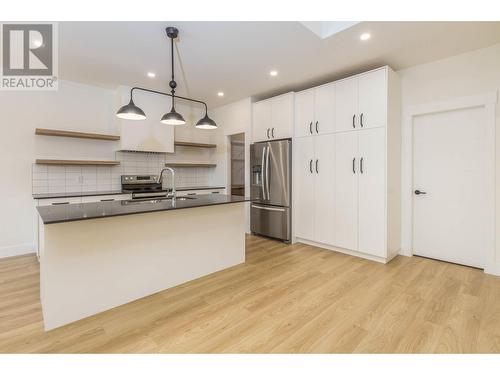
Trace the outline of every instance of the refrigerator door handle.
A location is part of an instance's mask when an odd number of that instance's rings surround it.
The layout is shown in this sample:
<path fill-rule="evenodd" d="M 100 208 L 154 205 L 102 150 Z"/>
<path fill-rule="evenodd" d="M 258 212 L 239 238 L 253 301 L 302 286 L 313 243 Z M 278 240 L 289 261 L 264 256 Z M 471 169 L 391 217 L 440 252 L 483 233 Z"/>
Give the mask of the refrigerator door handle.
<path fill-rule="evenodd" d="M 264 175 L 265 169 L 265 155 L 266 149 L 264 146 L 262 149 L 261 169 L 261 173 L 262 177 L 261 181 L 262 185 L 262 190 L 263 200 L 266 200 L 265 181 L 265 173 Z"/>
<path fill-rule="evenodd" d="M 266 179 L 267 195 L 267 199 L 270 200 L 270 194 L 269 175 L 269 164 L 270 146 L 267 146 L 267 154 L 266 161 L 267 159 L 266 166 Z"/>
<path fill-rule="evenodd" d="M 260 209 L 270 211 L 274 211 L 285 212 L 285 209 L 283 208 L 268 207 L 260 206 L 252 204 L 252 208 Z"/>

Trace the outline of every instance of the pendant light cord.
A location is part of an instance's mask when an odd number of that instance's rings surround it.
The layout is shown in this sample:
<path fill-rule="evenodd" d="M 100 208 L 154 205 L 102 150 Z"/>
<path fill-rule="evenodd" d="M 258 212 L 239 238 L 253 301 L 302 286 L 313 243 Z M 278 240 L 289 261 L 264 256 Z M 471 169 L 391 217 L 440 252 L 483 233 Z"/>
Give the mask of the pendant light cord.
<path fill-rule="evenodd" d="M 175 38 L 171 37 L 171 82 L 172 104 L 172 108 L 174 108 L 175 92 L 175 88 L 176 84 L 174 74 L 174 39 Z M 173 85 L 172 83 L 173 81 Z"/>

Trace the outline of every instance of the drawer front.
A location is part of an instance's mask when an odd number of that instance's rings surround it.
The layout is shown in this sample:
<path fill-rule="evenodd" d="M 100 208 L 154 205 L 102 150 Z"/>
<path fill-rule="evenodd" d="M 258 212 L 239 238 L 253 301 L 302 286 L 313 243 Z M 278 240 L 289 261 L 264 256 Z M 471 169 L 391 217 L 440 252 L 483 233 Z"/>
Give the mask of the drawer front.
<path fill-rule="evenodd" d="M 268 206 L 257 204 L 251 204 L 251 231 L 254 233 L 263 235 L 288 241 L 290 240 L 290 213 L 289 208 L 284 207 Z"/>
<path fill-rule="evenodd" d="M 82 203 L 95 202 L 118 201 L 123 200 L 128 200 L 132 199 L 132 195 L 130 194 L 118 194 L 114 195 L 110 195 L 92 196 L 88 196 L 82 197 Z"/>
<path fill-rule="evenodd" d="M 225 189 L 205 189 L 203 190 L 187 190 L 179 191 L 177 192 L 177 196 L 195 195 L 212 194 L 224 194 Z"/>
<path fill-rule="evenodd" d="M 69 204 L 74 204 L 81 203 L 82 201 L 81 197 L 73 197 L 69 198 L 63 198 L 43 199 L 38 199 L 37 205 L 40 206 L 60 205 Z"/>

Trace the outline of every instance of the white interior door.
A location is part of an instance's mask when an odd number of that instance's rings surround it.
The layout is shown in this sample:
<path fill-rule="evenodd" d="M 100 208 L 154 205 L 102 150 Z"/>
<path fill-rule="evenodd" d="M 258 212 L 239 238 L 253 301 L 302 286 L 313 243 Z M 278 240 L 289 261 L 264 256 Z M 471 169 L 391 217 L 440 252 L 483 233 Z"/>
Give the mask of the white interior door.
<path fill-rule="evenodd" d="M 314 90 L 308 90 L 295 94 L 295 137 L 299 137 L 313 135 L 314 104 Z"/>
<path fill-rule="evenodd" d="M 314 89 L 314 107 L 315 119 L 313 131 L 318 134 L 327 134 L 335 132 L 335 84 L 328 84 Z"/>
<path fill-rule="evenodd" d="M 382 257 L 387 257 L 386 234 L 386 135 L 385 128 L 374 128 L 360 131 L 358 136 L 359 175 L 359 214 L 358 223 L 359 227 L 358 244 L 358 250 L 361 252 Z"/>
<path fill-rule="evenodd" d="M 352 130 L 355 128 L 359 128 L 359 116 L 357 116 L 358 110 L 358 77 L 347 79 L 335 83 L 335 126 L 337 131 L 343 131 Z"/>
<path fill-rule="evenodd" d="M 315 232 L 314 236 L 316 241 L 331 245 L 335 245 L 335 145 L 335 134 L 328 134 L 315 137 L 315 160 L 314 164 L 315 180 L 315 193 L 314 214 L 315 218 L 314 223 Z"/>
<path fill-rule="evenodd" d="M 487 183 L 486 162 L 486 124 L 484 108 L 471 108 L 414 117 L 413 124 L 414 128 L 413 183 L 413 253 L 419 255 L 466 265 L 483 268 L 486 243 L 487 214 L 486 187 Z M 416 194 L 417 190 L 426 194 Z"/>
<path fill-rule="evenodd" d="M 310 240 L 314 240 L 314 185 L 314 137 L 295 138 L 294 149 L 295 160 L 294 167 L 294 175 L 295 182 L 294 186 L 295 192 L 294 194 L 295 198 L 295 236 Z"/>
<path fill-rule="evenodd" d="M 336 237 L 335 242 L 336 246 L 357 251 L 358 245 L 358 188 L 359 160 L 357 156 L 358 146 L 358 132 L 336 133 L 335 142 L 335 222 Z"/>

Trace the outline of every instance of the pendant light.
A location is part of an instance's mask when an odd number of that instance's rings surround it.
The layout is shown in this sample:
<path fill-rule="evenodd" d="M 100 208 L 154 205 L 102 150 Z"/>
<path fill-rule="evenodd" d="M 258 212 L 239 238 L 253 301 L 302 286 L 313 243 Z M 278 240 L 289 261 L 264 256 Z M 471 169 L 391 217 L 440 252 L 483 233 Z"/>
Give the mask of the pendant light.
<path fill-rule="evenodd" d="M 136 106 L 133 101 L 131 96 L 129 103 L 128 104 L 123 106 L 117 111 L 116 116 L 122 119 L 133 120 L 142 120 L 146 119 L 146 116 L 142 109 Z"/>
<path fill-rule="evenodd" d="M 170 112 L 165 114 L 160 121 L 161 123 L 169 125 L 182 125 L 186 124 L 186 122 L 181 114 L 177 113 L 175 109 L 175 89 L 177 86 L 174 75 L 174 40 L 178 35 L 178 29 L 174 27 L 169 27 L 166 29 L 167 35 L 171 41 L 171 81 L 168 83 L 171 89 L 172 99 L 172 106 Z"/>
<path fill-rule="evenodd" d="M 203 101 L 175 95 L 175 90 L 177 86 L 174 74 L 174 39 L 178 37 L 178 29 L 174 27 L 167 27 L 166 30 L 167 35 L 171 42 L 171 80 L 169 83 L 170 93 L 162 92 L 139 87 L 133 87 L 130 91 L 130 100 L 128 104 L 123 106 L 117 111 L 116 116 L 122 119 L 133 120 L 142 120 L 146 119 L 146 115 L 142 109 L 136 106 L 133 100 L 133 94 L 134 90 L 138 90 L 142 91 L 171 97 L 171 110 L 162 116 L 160 122 L 169 125 L 185 125 L 186 122 L 182 115 L 175 110 L 175 100 L 178 99 L 198 103 L 204 105 L 205 113 L 204 117 L 197 122 L 195 126 L 199 129 L 217 129 L 217 124 L 208 115 L 208 109 L 207 104 Z"/>

